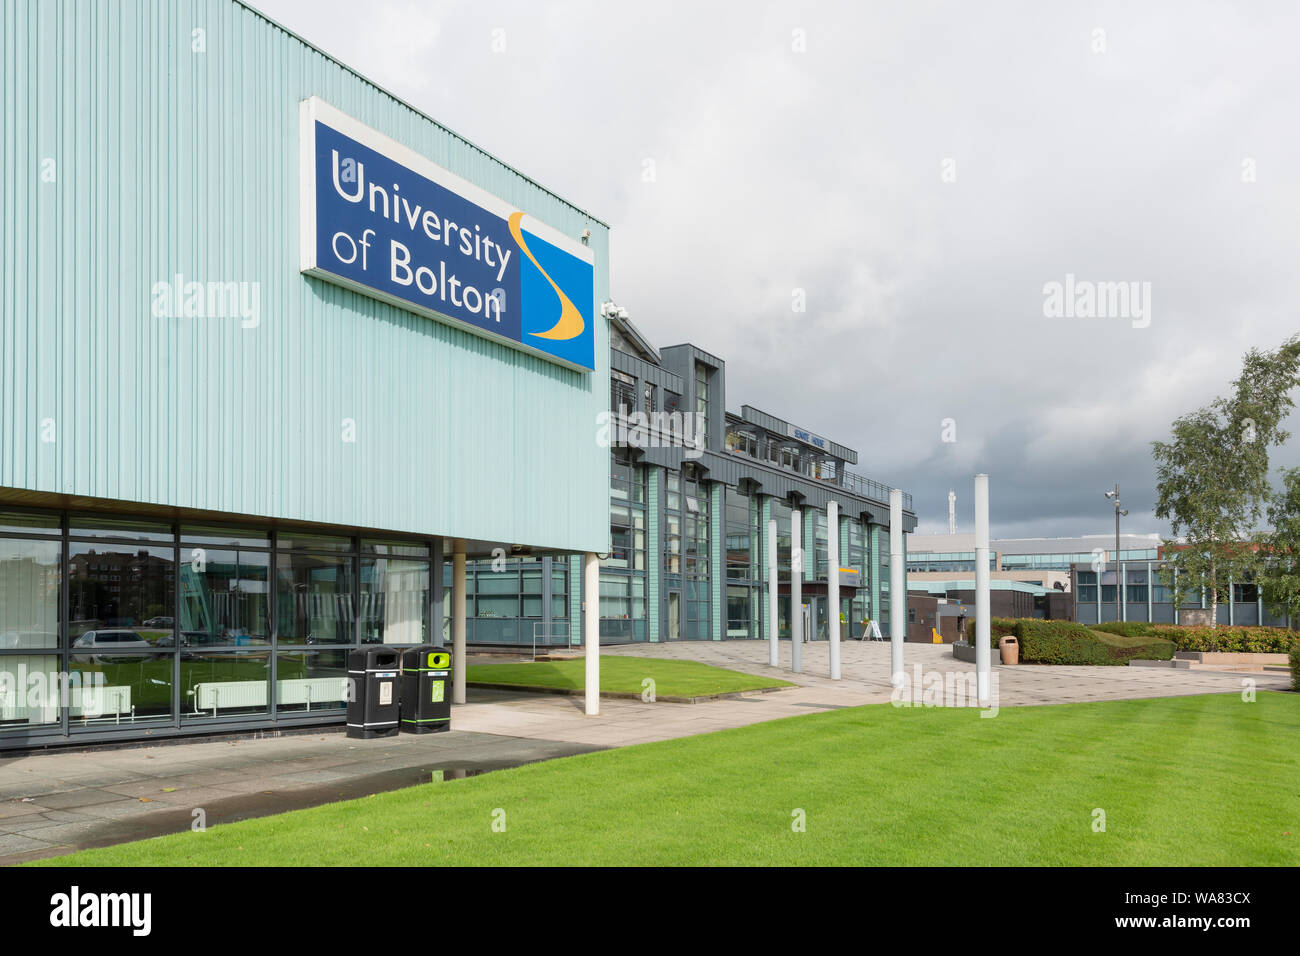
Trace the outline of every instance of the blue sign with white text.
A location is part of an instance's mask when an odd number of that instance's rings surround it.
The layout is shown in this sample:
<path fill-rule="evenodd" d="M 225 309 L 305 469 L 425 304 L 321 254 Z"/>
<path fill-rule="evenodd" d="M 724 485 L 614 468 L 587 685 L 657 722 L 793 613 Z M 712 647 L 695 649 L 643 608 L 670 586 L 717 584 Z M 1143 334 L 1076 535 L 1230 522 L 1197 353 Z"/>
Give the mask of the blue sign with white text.
<path fill-rule="evenodd" d="M 590 261 L 540 237 L 526 225 L 526 216 L 483 194 L 483 200 L 496 204 L 504 214 L 492 210 L 321 121 L 314 120 L 314 232 L 315 254 L 309 271 L 395 303 L 438 316 L 582 369 L 594 369 L 594 268 Z M 466 185 L 462 191 L 478 193 Z"/>

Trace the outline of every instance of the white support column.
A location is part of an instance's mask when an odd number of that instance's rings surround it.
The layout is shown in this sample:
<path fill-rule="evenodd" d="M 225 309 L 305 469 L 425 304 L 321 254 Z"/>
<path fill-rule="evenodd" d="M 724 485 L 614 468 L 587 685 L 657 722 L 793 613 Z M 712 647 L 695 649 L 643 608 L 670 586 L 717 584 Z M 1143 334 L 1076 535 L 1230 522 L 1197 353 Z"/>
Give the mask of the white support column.
<path fill-rule="evenodd" d="M 595 553 L 587 552 L 584 557 L 584 638 L 585 660 L 585 712 L 587 716 L 599 716 L 599 655 L 600 649 L 599 626 L 599 559 Z"/>
<path fill-rule="evenodd" d="M 990 609 L 990 579 L 989 564 L 990 544 L 988 475 L 979 474 L 974 477 L 975 511 L 976 646 L 977 694 L 980 706 L 987 707 L 990 702 L 990 636 L 991 632 Z"/>
<path fill-rule="evenodd" d="M 902 490 L 890 489 L 890 628 L 891 650 L 891 684 L 895 687 L 902 687 L 904 679 L 904 643 L 906 634 L 907 602 L 904 580 L 904 571 L 902 504 Z"/>
<path fill-rule="evenodd" d="M 464 704 L 466 700 L 466 550 L 465 539 L 454 539 L 453 570 L 452 626 L 453 653 L 453 704 Z"/>
<path fill-rule="evenodd" d="M 841 680 L 840 641 L 839 538 L 839 511 L 837 502 L 831 501 L 827 503 L 828 547 L 828 621 L 830 676 L 833 680 Z"/>
<path fill-rule="evenodd" d="M 773 667 L 779 667 L 779 616 L 778 539 L 777 522 L 775 518 L 769 518 L 767 530 L 767 552 L 769 663 Z"/>
<path fill-rule="evenodd" d="M 791 670 L 795 673 L 802 673 L 802 643 L 803 639 L 802 588 L 803 559 L 801 513 L 799 507 L 795 506 L 791 508 L 791 550 L 790 623 L 792 647 Z"/>

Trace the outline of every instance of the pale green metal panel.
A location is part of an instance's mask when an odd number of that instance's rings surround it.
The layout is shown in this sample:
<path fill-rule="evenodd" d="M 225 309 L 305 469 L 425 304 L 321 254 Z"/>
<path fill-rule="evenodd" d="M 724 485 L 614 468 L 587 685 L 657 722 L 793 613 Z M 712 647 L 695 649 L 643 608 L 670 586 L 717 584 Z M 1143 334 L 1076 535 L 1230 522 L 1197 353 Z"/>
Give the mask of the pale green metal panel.
<path fill-rule="evenodd" d="M 660 537 L 660 486 L 662 478 L 662 469 L 654 466 L 646 466 L 648 473 L 647 508 L 647 593 L 646 604 L 648 641 L 658 642 L 660 638 L 660 620 L 661 616 L 660 591 L 663 558 Z"/>
<path fill-rule="evenodd" d="M 3 232 L 0 292 L 0 487 L 599 552 L 608 549 L 608 452 L 596 443 L 596 419 L 608 397 L 608 329 L 596 306 L 609 296 L 608 228 L 233 0 L 126 0 L 110 3 L 4 1 L 0 44 Z M 596 369 L 585 375 L 303 275 L 298 272 L 298 103 L 313 94 L 572 237 L 589 228 L 595 259 Z M 180 273 L 186 281 L 246 283 L 258 293 L 258 322 L 245 329 L 238 318 L 154 318 L 152 289 Z M 581 143 L 546 141 L 536 149 L 571 151 L 575 162 L 589 158 Z M 206 51 L 194 51 L 200 29 Z"/>
<path fill-rule="evenodd" d="M 726 526 L 725 503 L 725 485 L 721 482 L 713 482 L 710 487 L 711 533 L 711 599 L 713 606 L 713 613 L 711 617 L 711 631 L 713 640 L 721 640 L 724 636 L 728 610 L 725 597 L 726 566 L 725 561 L 725 530 Z"/>
<path fill-rule="evenodd" d="M 870 601 L 869 614 L 872 619 L 880 622 L 882 588 L 880 577 L 881 566 L 879 558 L 880 552 L 881 537 L 883 530 L 881 526 L 869 523 L 868 528 L 869 553 L 867 557 L 867 562 L 870 566 Z"/>
<path fill-rule="evenodd" d="M 803 540 L 803 557 L 802 580 L 809 582 L 814 581 L 816 577 L 816 524 L 818 511 L 812 508 L 803 508 L 802 513 L 802 523 L 801 532 Z"/>
<path fill-rule="evenodd" d="M 569 557 L 569 619 L 570 633 L 575 639 L 574 643 L 582 643 L 585 639 L 585 616 L 582 612 L 582 603 L 584 599 L 585 579 L 583 572 L 583 560 L 581 556 L 574 555 Z"/>

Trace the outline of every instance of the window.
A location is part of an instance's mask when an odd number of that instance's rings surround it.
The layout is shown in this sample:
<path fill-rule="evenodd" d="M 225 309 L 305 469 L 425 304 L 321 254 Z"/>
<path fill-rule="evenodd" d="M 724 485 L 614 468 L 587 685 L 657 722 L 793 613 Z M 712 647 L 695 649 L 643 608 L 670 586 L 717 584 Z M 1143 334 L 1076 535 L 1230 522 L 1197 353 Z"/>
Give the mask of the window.
<path fill-rule="evenodd" d="M 183 720 L 206 720 L 244 717 L 268 714 L 270 705 L 270 651 L 238 653 L 183 653 L 180 660 L 181 714 Z M 166 662 L 169 672 L 172 664 L 169 657 Z"/>
<path fill-rule="evenodd" d="M 354 640 L 356 619 L 354 597 L 356 566 L 354 557 L 328 554 L 293 554 L 279 553 L 277 557 L 276 590 L 276 612 L 278 636 L 280 644 L 350 644 Z"/>
<path fill-rule="evenodd" d="M 347 650 L 317 651 L 298 650 L 278 653 L 276 659 L 276 703 L 278 714 L 302 714 L 342 709 L 346 706 L 347 688 Z"/>
<path fill-rule="evenodd" d="M 707 443 L 707 424 L 709 408 L 709 395 L 708 368 L 702 362 L 696 362 L 696 409 L 698 426 L 697 443 L 702 446 Z"/>
<path fill-rule="evenodd" d="M 747 581 L 751 578 L 752 559 L 750 508 L 750 498 L 729 488 L 725 491 L 726 511 L 725 522 L 726 572 L 728 580 Z"/>
<path fill-rule="evenodd" d="M 94 653 L 75 653 L 69 657 L 69 675 L 71 684 L 82 688 L 80 702 L 74 697 L 70 700 L 69 719 L 70 727 L 93 728 L 100 725 L 118 725 L 125 721 L 171 720 L 175 705 L 173 675 L 174 655 L 170 652 L 142 652 L 122 642 L 116 647 L 96 648 Z"/>
<path fill-rule="evenodd" d="M 270 642 L 269 574 L 270 556 L 267 552 L 210 549 L 187 545 L 182 546 L 182 556 L 189 559 L 181 565 L 181 581 L 180 628 L 182 645 L 210 645 L 265 644 Z"/>
<path fill-rule="evenodd" d="M 76 646 L 76 639 L 86 631 L 108 628 L 136 629 L 142 639 L 151 643 L 172 643 L 174 626 L 174 551 L 172 547 L 146 546 L 97 542 L 71 542 L 69 552 L 70 567 L 78 568 L 78 574 L 70 575 L 69 598 L 69 638 Z M 115 573 L 107 576 L 110 580 L 122 580 L 124 570 L 130 583 L 124 586 L 95 579 L 84 571 L 91 563 L 107 563 Z"/>
<path fill-rule="evenodd" d="M 727 637 L 742 638 L 750 637 L 750 612 L 749 589 L 745 587 L 727 586 Z"/>
<path fill-rule="evenodd" d="M 0 649 L 41 648 L 54 648 L 59 646 L 61 543 L 55 540 L 0 539 Z"/>
<path fill-rule="evenodd" d="M 361 641 L 369 643 L 402 644 L 420 644 L 428 641 L 430 632 L 430 566 L 428 561 L 381 557 L 362 557 L 361 562 L 360 589 Z"/>

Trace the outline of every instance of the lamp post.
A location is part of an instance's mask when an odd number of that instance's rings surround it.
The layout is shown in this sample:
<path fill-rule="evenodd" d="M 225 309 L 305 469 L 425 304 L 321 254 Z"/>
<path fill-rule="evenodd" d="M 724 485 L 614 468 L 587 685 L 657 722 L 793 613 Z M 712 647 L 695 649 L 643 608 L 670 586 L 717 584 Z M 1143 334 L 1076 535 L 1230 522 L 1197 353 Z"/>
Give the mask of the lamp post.
<path fill-rule="evenodd" d="M 1118 482 L 1113 491 L 1104 492 L 1106 499 L 1113 499 L 1115 511 L 1115 536 L 1116 602 L 1116 622 L 1122 621 L 1121 601 L 1122 587 L 1120 563 L 1120 522 L 1121 516 L 1128 516 L 1128 511 L 1121 508 L 1120 490 Z M 1098 583 L 1099 589 L 1102 584 Z"/>

